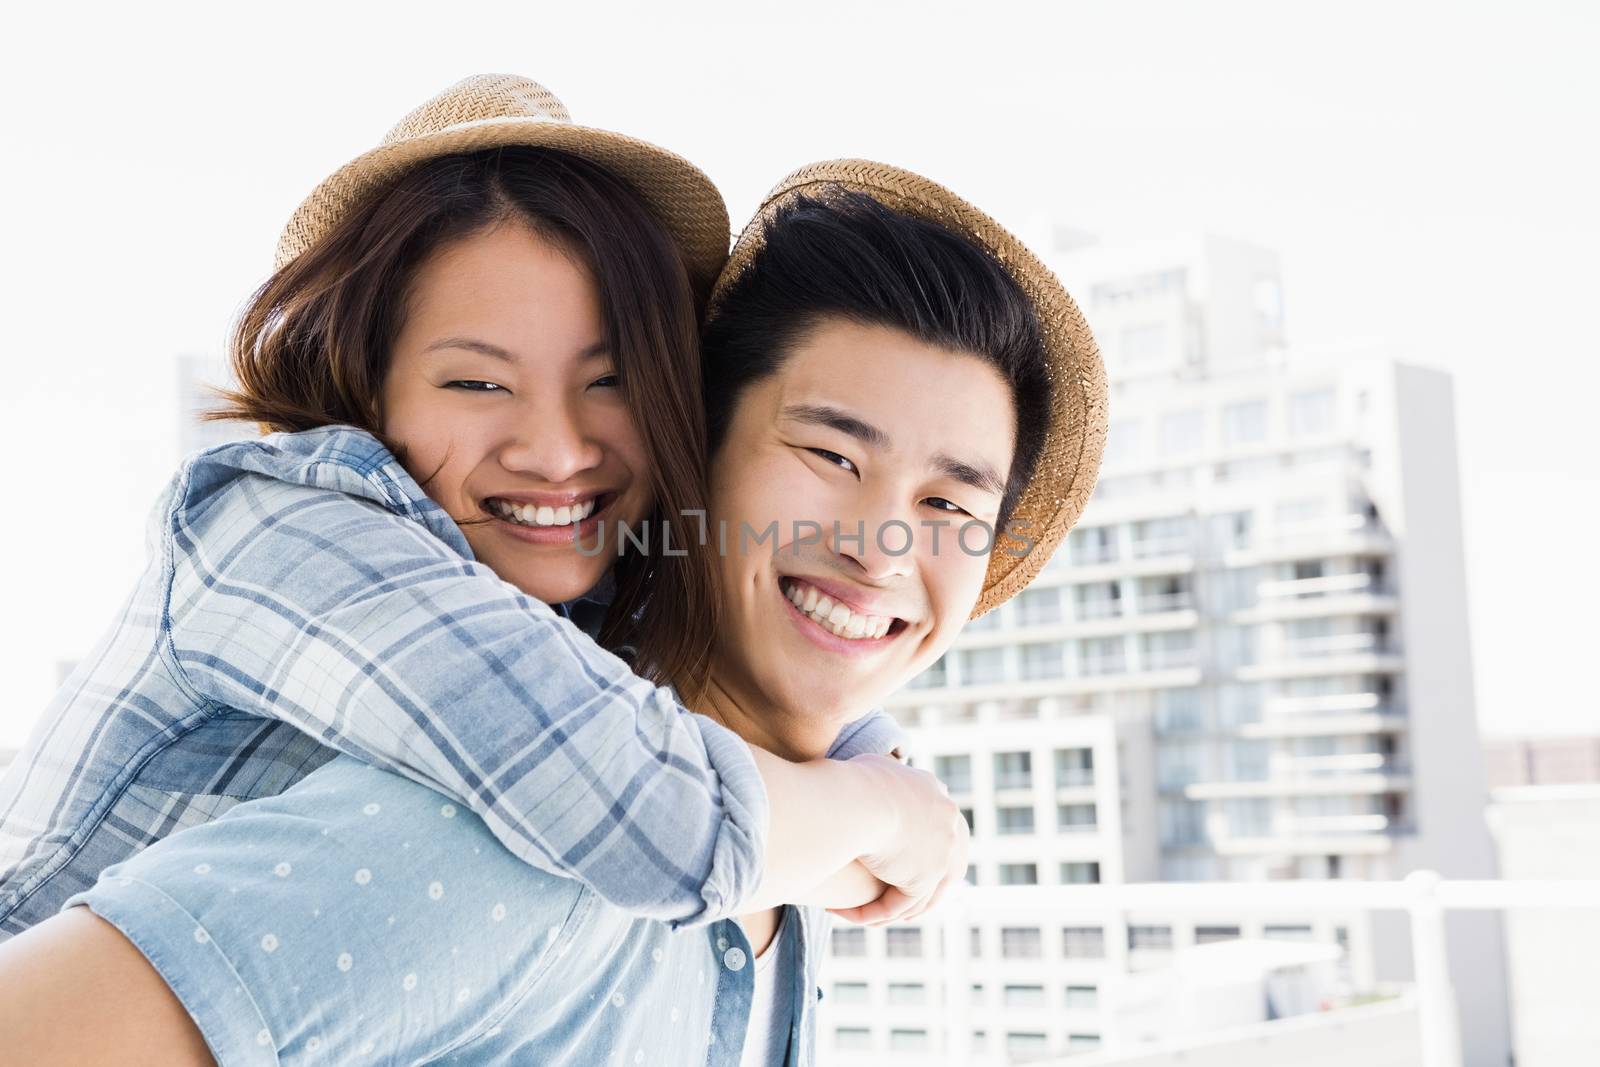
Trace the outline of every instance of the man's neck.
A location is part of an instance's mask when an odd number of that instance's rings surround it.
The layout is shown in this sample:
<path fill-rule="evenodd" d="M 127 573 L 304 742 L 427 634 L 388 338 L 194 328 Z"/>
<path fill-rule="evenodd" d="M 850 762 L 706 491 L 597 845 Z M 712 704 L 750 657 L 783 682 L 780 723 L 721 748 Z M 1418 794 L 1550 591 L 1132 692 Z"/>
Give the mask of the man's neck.
<path fill-rule="evenodd" d="M 774 706 L 762 707 L 762 714 L 754 714 L 751 709 L 759 706 L 755 699 L 740 693 L 737 687 L 729 684 L 713 670 L 704 691 L 691 710 L 710 717 L 738 735 L 750 745 L 762 748 L 787 760 L 800 761 L 824 757 L 831 744 L 831 738 L 824 741 L 793 738 L 783 722 L 773 720 L 783 713 Z"/>

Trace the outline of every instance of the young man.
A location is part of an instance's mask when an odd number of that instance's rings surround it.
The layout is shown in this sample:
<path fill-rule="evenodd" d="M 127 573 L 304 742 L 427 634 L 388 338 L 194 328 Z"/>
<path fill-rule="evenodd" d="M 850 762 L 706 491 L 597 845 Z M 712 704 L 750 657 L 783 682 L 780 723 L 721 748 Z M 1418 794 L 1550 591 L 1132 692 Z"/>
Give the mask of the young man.
<path fill-rule="evenodd" d="M 1089 332 L 1057 281 L 1002 229 L 939 186 L 882 165 L 845 161 L 805 168 L 780 185 L 741 239 L 715 298 L 705 349 L 713 486 L 705 530 L 718 558 L 719 624 L 707 694 L 696 708 L 762 748 L 797 759 L 890 752 L 899 738 L 882 715 L 840 730 L 946 650 L 963 623 L 1026 586 L 1078 515 L 1092 486 L 1105 431 L 1105 379 Z M 341 757 L 278 797 L 240 806 L 215 823 L 177 835 L 109 871 L 79 902 L 122 932 L 172 991 L 31 1016 L 29 1035 L 83 1025 L 98 1013 L 166 1012 L 172 1020 L 161 1041 L 168 1062 L 206 1061 L 205 1046 L 224 1063 L 353 1062 L 812 1064 L 816 975 L 829 907 L 849 909 L 875 899 L 883 888 L 860 867 L 819 871 L 800 907 L 754 898 L 740 919 L 681 929 L 626 914 L 577 882 L 529 869 L 500 847 L 481 821 L 422 786 Z M 60 919 L 97 923 L 81 910 Z"/>

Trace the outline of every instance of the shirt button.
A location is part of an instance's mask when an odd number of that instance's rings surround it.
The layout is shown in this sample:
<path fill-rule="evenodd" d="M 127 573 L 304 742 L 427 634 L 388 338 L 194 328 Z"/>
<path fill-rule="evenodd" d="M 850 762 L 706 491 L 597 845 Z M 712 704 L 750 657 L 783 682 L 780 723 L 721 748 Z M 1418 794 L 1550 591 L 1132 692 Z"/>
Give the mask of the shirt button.
<path fill-rule="evenodd" d="M 723 959 L 729 970 L 737 972 L 742 969 L 746 962 L 746 956 L 743 950 L 737 947 L 731 947 L 725 953 Z"/>

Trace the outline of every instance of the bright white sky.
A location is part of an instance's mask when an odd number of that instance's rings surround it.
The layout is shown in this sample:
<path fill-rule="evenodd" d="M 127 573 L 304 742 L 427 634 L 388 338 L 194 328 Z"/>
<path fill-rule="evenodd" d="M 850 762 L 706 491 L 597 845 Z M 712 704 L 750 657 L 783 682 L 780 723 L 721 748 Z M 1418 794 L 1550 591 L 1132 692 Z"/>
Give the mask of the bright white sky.
<path fill-rule="evenodd" d="M 1600 392 L 1596 249 L 1600 247 L 1600 7 L 1589 2 L 1303 4 L 1114 0 L 1055 2 L 787 4 L 523 3 L 171 5 L 29 5 L 10 16 L 0 70 L 1 201 L 0 320 L 6 351 L 6 614 L 0 649 L 0 746 L 18 744 L 50 697 L 57 661 L 84 655 L 122 602 L 142 565 L 144 516 L 177 460 L 175 353 L 217 354 L 239 303 L 265 275 L 279 226 L 320 177 L 372 144 L 402 113 L 465 74 L 524 72 L 558 92 L 580 122 L 631 132 L 684 153 L 721 184 L 737 224 L 792 167 L 820 158 L 861 155 L 906 165 L 941 180 L 1019 228 L 1043 215 L 1114 238 L 1206 229 L 1281 250 L 1291 342 L 1309 345 L 1378 337 L 1400 356 L 1456 375 L 1479 718 L 1491 733 L 1596 731 L 1600 718 L 1588 664 L 1600 591 L 1593 548 L 1600 521 L 1596 399 Z"/>

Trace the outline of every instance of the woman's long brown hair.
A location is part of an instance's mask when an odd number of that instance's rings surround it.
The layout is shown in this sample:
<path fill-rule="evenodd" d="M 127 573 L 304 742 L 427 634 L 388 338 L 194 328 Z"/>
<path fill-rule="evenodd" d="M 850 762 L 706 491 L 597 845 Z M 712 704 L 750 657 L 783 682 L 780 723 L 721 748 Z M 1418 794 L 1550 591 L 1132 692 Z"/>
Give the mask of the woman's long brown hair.
<path fill-rule="evenodd" d="M 393 345 L 403 323 L 409 286 L 422 262 L 446 244 L 512 218 L 574 252 L 588 266 L 598 287 L 604 328 L 630 412 L 651 456 L 656 511 L 650 518 L 650 551 L 624 553 L 613 569 L 617 592 L 598 637 L 603 647 L 635 646 L 639 671 L 658 684 L 675 684 L 689 702 L 703 691 L 717 612 L 708 550 L 684 535 L 684 516 L 706 506 L 706 446 L 695 300 L 679 251 L 627 183 L 595 164 L 555 150 L 513 147 L 436 158 L 420 164 L 354 209 L 321 241 L 278 271 L 252 296 L 232 336 L 229 352 L 238 387 L 221 393 L 224 404 L 205 418 L 254 421 L 269 431 L 299 431 L 332 424 L 349 424 L 373 434 L 401 459 L 399 449 L 383 435 L 382 388 Z M 662 520 L 673 520 L 675 553 L 662 552 Z M 459 524 L 489 520 L 486 515 L 455 517 Z"/>

